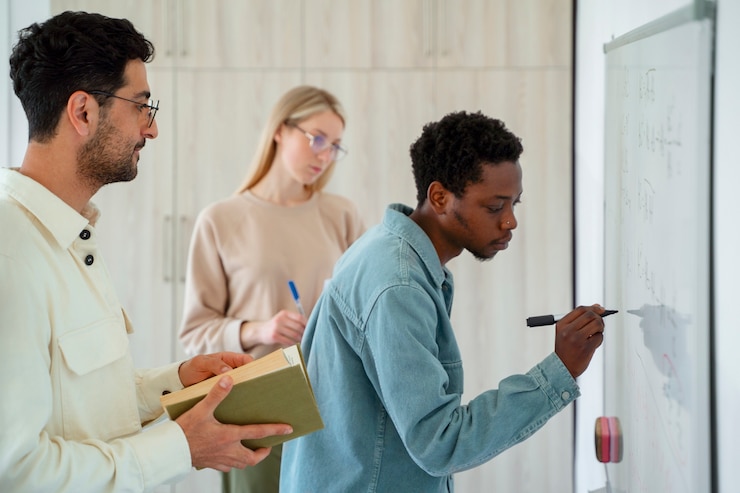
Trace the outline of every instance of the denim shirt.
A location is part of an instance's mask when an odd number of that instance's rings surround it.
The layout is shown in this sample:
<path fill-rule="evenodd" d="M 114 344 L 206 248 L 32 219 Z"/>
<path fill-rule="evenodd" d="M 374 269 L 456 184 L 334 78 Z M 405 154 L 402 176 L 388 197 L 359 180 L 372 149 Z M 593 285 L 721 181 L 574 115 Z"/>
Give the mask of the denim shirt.
<path fill-rule="evenodd" d="M 302 346 L 313 388 L 326 428 L 284 444 L 281 472 L 281 493 L 372 492 L 453 492 L 452 474 L 482 464 L 513 445 L 526 439 L 580 394 L 575 381 L 554 352 L 524 375 L 515 375 L 500 381 L 498 389 L 486 391 L 462 405 L 463 371 L 461 356 L 450 320 L 453 295 L 453 276 L 441 263 L 434 246 L 421 228 L 407 216 L 413 211 L 400 203 L 388 207 L 382 223 L 367 231 L 338 261 L 332 278 L 311 315 Z"/>

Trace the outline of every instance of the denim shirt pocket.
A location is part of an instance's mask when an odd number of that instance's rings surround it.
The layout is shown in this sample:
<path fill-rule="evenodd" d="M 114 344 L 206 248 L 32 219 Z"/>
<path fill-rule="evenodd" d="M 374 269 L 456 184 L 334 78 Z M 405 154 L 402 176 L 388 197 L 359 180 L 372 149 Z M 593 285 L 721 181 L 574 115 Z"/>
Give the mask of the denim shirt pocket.
<path fill-rule="evenodd" d="M 442 365 L 448 376 L 448 383 L 446 389 L 448 394 L 462 394 L 464 390 L 464 378 L 462 360 L 451 362 L 443 362 Z"/>

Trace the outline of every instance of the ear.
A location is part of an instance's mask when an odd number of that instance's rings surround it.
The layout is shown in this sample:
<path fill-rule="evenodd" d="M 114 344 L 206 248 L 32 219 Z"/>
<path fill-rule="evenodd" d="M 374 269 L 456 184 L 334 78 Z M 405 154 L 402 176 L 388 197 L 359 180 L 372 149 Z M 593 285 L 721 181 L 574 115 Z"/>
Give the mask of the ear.
<path fill-rule="evenodd" d="M 273 141 L 277 144 L 281 143 L 283 131 L 286 127 L 285 123 L 281 123 L 277 128 L 273 136 Z"/>
<path fill-rule="evenodd" d="M 451 196 L 452 194 L 438 181 L 434 181 L 428 186 L 427 197 L 427 202 L 437 215 L 443 215 L 447 213 L 447 209 L 452 204 Z"/>
<path fill-rule="evenodd" d="M 71 125 L 77 132 L 80 136 L 86 136 L 90 134 L 93 121 L 97 122 L 100 108 L 96 100 L 89 94 L 83 91 L 76 91 L 69 97 L 66 108 L 66 115 Z"/>

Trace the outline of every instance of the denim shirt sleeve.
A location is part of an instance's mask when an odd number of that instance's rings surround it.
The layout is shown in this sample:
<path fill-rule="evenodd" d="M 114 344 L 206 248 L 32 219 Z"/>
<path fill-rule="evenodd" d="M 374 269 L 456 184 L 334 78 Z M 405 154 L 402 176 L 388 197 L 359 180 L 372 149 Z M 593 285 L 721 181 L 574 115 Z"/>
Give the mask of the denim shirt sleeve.
<path fill-rule="evenodd" d="M 484 392 L 465 405 L 461 403 L 463 388 L 462 362 L 445 306 L 422 286 L 412 284 L 386 289 L 377 299 L 367 318 L 362 356 L 367 374 L 413 460 L 431 476 L 444 476 L 480 465 L 510 447 L 527 438 L 544 425 L 547 420 L 565 407 L 579 395 L 577 384 L 554 352 L 524 375 L 513 375 L 501 381 L 498 388 Z"/>

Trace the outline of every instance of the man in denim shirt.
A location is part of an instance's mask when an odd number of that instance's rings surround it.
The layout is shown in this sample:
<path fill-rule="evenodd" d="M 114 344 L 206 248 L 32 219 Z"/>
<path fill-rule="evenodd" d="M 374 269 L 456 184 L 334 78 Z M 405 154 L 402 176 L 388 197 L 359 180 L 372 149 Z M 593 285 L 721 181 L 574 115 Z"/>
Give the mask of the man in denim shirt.
<path fill-rule="evenodd" d="M 574 378 L 584 372 L 604 336 L 600 305 L 576 308 L 557 323 L 555 351 L 524 375 L 514 375 L 501 381 L 498 389 L 485 392 L 462 406 L 463 374 L 461 357 L 450 320 L 454 286 L 451 273 L 444 265 L 466 249 L 482 261 L 507 248 L 517 223 L 513 210 L 522 195 L 521 142 L 501 122 L 478 113 L 457 112 L 425 126 L 421 137 L 410 147 L 417 192 L 417 209 L 398 204 L 390 205 L 381 224 L 368 231 L 339 259 L 332 278 L 315 308 L 304 335 L 303 350 L 326 428 L 285 444 L 280 484 L 282 493 L 371 492 L 452 492 L 452 474 L 481 464 L 528 437 L 580 394 Z"/>

